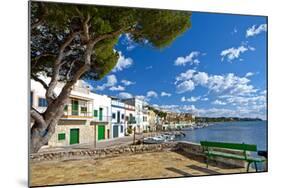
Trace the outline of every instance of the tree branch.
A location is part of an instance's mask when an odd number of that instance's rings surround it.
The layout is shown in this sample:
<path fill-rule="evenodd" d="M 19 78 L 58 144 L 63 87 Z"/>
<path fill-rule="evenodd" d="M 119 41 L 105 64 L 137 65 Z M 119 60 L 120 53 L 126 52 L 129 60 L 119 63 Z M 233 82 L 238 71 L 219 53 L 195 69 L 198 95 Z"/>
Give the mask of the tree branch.
<path fill-rule="evenodd" d="M 44 88 L 47 92 L 48 89 L 48 85 L 41 79 L 35 75 L 33 74 L 31 74 L 31 78 L 36 81 L 40 83 Z"/>
<path fill-rule="evenodd" d="M 46 124 L 45 120 L 44 119 L 44 118 L 40 112 L 39 112 L 34 108 L 32 108 L 30 112 L 31 118 L 33 118 L 35 122 L 37 122 L 40 127 L 41 128 L 45 126 Z"/>
<path fill-rule="evenodd" d="M 49 103 L 53 102 L 54 98 L 53 97 L 53 92 L 58 82 L 59 77 L 59 73 L 61 65 L 61 62 L 64 57 L 65 54 L 64 53 L 65 48 L 70 45 L 70 44 L 74 39 L 80 32 L 72 32 L 65 41 L 60 47 L 59 49 L 59 53 L 54 63 L 52 77 L 48 87 L 48 89 L 46 93 L 46 98 Z"/>
<path fill-rule="evenodd" d="M 89 41 L 90 39 L 89 33 L 89 29 L 88 22 L 89 22 L 91 18 L 89 13 L 88 12 L 87 17 L 83 23 L 83 30 L 86 40 Z"/>

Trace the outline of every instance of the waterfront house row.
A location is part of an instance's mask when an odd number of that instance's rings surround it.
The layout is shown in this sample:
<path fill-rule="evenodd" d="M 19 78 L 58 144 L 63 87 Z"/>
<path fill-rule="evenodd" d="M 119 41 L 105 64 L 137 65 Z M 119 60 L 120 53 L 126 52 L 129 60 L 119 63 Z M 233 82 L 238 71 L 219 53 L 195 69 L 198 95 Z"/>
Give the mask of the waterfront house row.
<path fill-rule="evenodd" d="M 79 80 L 74 86 L 68 101 L 64 109 L 64 114 L 55 129 L 55 132 L 49 141 L 47 146 L 63 146 L 75 144 L 84 144 L 82 143 L 94 144 L 103 140 L 121 137 L 131 134 L 134 130 L 138 133 L 145 131 L 153 130 L 152 128 L 155 123 L 149 126 L 149 121 L 148 112 L 142 100 L 133 98 L 134 99 L 123 100 L 105 95 L 101 95 L 91 92 L 89 86 L 84 81 Z M 40 83 L 31 80 L 31 96 L 30 100 L 32 107 L 43 113 L 47 106 L 47 102 L 45 98 L 45 90 Z M 64 84 L 60 82 L 55 90 L 55 94 L 59 94 Z"/>

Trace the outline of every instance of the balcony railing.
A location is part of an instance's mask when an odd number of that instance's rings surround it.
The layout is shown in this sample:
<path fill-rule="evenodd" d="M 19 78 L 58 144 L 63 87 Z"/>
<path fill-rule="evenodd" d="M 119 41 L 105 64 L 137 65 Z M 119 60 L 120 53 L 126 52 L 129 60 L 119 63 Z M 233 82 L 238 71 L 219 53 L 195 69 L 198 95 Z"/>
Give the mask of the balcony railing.
<path fill-rule="evenodd" d="M 68 118 L 90 118 L 92 117 L 92 113 L 88 111 L 80 111 L 76 110 L 72 110 L 70 111 L 64 111 L 64 113 L 63 117 Z"/>
<path fill-rule="evenodd" d="M 98 117 L 92 116 L 92 120 L 95 122 L 107 122 L 111 121 L 111 116 L 96 116 Z"/>

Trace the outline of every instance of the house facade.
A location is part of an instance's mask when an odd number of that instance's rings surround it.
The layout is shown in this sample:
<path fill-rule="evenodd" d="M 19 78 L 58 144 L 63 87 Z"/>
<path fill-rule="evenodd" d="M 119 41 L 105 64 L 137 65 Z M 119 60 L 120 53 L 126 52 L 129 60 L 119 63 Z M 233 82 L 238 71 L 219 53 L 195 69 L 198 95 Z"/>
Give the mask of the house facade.
<path fill-rule="evenodd" d="M 157 124 L 158 120 L 157 122 L 157 117 L 156 113 L 152 110 L 148 110 L 148 130 L 151 131 L 155 131 L 157 130 L 156 128 Z"/>
<path fill-rule="evenodd" d="M 90 93 L 90 97 L 91 97 L 93 101 L 92 118 L 90 124 L 93 126 L 95 126 L 96 136 L 95 134 L 96 141 L 99 141 L 111 138 L 111 130 L 112 132 L 111 125 L 111 98 L 105 95 L 101 95 L 94 93 Z"/>
<path fill-rule="evenodd" d="M 142 133 L 145 129 L 147 132 L 148 127 L 148 123 L 147 110 L 145 109 L 145 105 L 144 101 L 137 98 L 130 98 L 128 99 L 123 99 L 124 103 L 131 105 L 135 107 L 135 116 L 136 124 L 134 125 L 136 128 L 136 132 L 138 133 Z"/>
<path fill-rule="evenodd" d="M 133 133 L 134 127 L 135 129 L 137 125 L 136 122 L 136 117 L 135 106 L 131 105 L 125 103 L 125 134 L 129 135 Z"/>
<path fill-rule="evenodd" d="M 125 136 L 125 128 L 126 130 L 125 123 L 125 103 L 120 100 L 117 98 L 111 97 L 111 134 L 111 138 L 114 138 L 121 137 Z"/>
<path fill-rule="evenodd" d="M 92 117 L 93 104 L 93 100 L 90 95 L 90 88 L 83 84 L 83 81 L 78 81 L 75 85 L 65 106 L 63 115 L 55 128 L 55 132 L 50 139 L 47 145 L 51 147 L 56 146 L 63 146 L 75 144 L 90 143 L 95 142 L 95 127 L 91 125 Z M 47 102 L 45 98 L 45 89 L 37 82 L 31 80 L 31 103 L 32 107 L 41 112 L 45 111 L 47 106 Z M 64 85 L 60 82 L 54 92 L 58 95 Z"/>

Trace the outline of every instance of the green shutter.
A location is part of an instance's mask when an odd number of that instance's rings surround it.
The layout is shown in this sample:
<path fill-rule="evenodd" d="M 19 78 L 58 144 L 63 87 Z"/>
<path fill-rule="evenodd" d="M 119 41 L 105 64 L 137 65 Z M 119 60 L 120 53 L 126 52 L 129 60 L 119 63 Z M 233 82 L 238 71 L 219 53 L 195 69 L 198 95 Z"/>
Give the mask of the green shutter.
<path fill-rule="evenodd" d="M 78 108 L 79 104 L 77 100 L 72 100 L 72 115 L 78 115 Z"/>
<path fill-rule="evenodd" d="M 65 140 L 65 133 L 59 133 L 58 136 L 58 140 Z"/>
<path fill-rule="evenodd" d="M 94 117 L 98 117 L 98 111 L 96 110 L 93 111 Z"/>
<path fill-rule="evenodd" d="M 102 121 L 103 117 L 103 109 L 101 107 L 99 110 L 99 120 Z"/>

